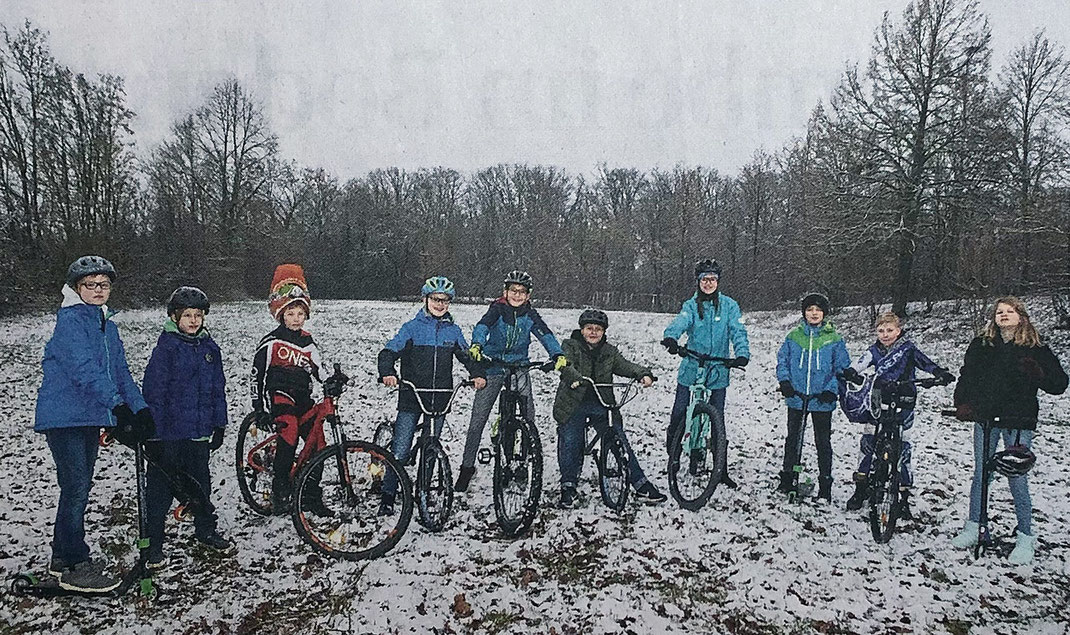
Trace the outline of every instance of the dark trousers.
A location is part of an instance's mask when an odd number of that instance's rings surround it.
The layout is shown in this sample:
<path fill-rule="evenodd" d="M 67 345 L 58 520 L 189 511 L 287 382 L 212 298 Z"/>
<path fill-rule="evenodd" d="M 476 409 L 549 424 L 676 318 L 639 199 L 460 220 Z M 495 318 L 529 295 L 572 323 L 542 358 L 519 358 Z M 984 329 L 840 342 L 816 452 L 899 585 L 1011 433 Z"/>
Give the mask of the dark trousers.
<path fill-rule="evenodd" d="M 59 502 L 55 521 L 52 545 L 52 557 L 70 566 L 88 560 L 90 550 L 85 541 L 84 519 L 99 445 L 100 427 L 71 427 L 54 429 L 44 432 L 56 465 L 57 481 L 60 488 Z"/>
<path fill-rule="evenodd" d="M 208 441 L 175 440 L 171 441 L 157 441 L 146 443 L 146 452 L 150 454 L 153 464 L 149 466 L 146 475 L 146 496 L 150 545 L 150 552 L 162 553 L 165 520 L 173 501 L 178 498 L 170 479 L 161 469 L 172 475 L 184 473 L 194 479 L 201 490 L 199 494 L 203 496 L 203 505 L 194 516 L 195 533 L 199 536 L 207 536 L 215 531 L 217 519 L 211 500 L 211 479 L 209 467 L 210 450 Z"/>
<path fill-rule="evenodd" d="M 823 478 L 830 478 L 832 465 L 831 428 L 832 411 L 810 411 L 809 415 L 814 428 L 814 439 L 817 451 L 819 475 Z M 796 464 L 800 463 L 800 437 L 803 427 L 803 411 L 789 408 L 787 418 L 788 433 L 786 437 L 783 468 L 784 472 L 790 472 Z"/>
<path fill-rule="evenodd" d="M 688 385 L 678 384 L 670 417 L 670 423 L 666 433 L 666 452 L 671 452 L 672 437 L 674 433 L 683 423 L 690 400 L 690 389 Z M 708 403 L 712 405 L 723 417 L 725 405 L 726 388 L 712 389 L 709 393 Z"/>

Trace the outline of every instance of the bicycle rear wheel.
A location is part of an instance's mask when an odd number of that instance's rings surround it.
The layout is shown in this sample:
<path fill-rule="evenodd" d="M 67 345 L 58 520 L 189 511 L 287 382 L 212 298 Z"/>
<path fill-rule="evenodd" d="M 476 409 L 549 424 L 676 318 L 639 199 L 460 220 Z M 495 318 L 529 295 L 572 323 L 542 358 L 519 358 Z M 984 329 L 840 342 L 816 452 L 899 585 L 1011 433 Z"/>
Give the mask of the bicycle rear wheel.
<path fill-rule="evenodd" d="M 627 503 L 629 488 L 628 457 L 621 441 L 613 431 L 609 429 L 601 440 L 596 462 L 599 474 L 599 487 L 602 499 L 606 506 L 616 512 L 622 511 Z"/>
<path fill-rule="evenodd" d="M 869 481 L 869 516 L 871 532 L 875 541 L 882 544 L 888 542 L 894 533 L 899 513 L 899 495 L 901 476 L 899 466 L 901 443 L 898 439 L 890 439 L 882 434 L 877 440 L 873 460 L 874 461 Z"/>
<path fill-rule="evenodd" d="M 388 451 L 371 443 L 359 441 L 347 441 L 343 444 L 335 444 L 316 453 L 302 467 L 295 481 L 292 519 L 300 536 L 317 551 L 330 557 L 348 560 L 372 559 L 382 556 L 397 544 L 407 529 L 413 513 L 412 483 L 405 471 Z M 382 481 L 385 471 L 392 472 L 397 480 L 396 500 L 389 510 L 383 503 L 384 496 L 378 486 Z M 311 476 L 321 472 L 319 488 Z"/>
<path fill-rule="evenodd" d="M 415 496 L 419 512 L 418 519 L 421 525 L 433 532 L 441 531 L 447 522 L 451 513 L 453 498 L 453 487 L 452 476 L 448 456 L 436 440 L 429 439 L 424 441 L 419 450 Z"/>
<path fill-rule="evenodd" d="M 529 529 L 536 516 L 542 488 L 542 453 L 541 442 L 534 423 L 522 418 L 512 418 L 502 422 L 494 449 L 493 495 L 495 511 L 499 526 L 506 537 L 516 537 Z"/>
<path fill-rule="evenodd" d="M 723 417 L 717 409 L 706 403 L 700 402 L 695 404 L 691 421 L 685 422 L 675 431 L 671 445 L 668 472 L 670 493 L 682 508 L 694 511 L 702 508 L 711 497 L 723 475 L 727 454 L 727 441 Z M 690 444 L 690 449 L 685 453 L 684 443 Z"/>
<path fill-rule="evenodd" d="M 272 432 L 261 430 L 257 427 L 255 413 L 249 413 L 240 424 L 236 446 L 236 468 L 238 484 L 243 499 L 257 514 L 270 515 L 272 511 L 271 503 L 273 468 L 277 435 Z"/>

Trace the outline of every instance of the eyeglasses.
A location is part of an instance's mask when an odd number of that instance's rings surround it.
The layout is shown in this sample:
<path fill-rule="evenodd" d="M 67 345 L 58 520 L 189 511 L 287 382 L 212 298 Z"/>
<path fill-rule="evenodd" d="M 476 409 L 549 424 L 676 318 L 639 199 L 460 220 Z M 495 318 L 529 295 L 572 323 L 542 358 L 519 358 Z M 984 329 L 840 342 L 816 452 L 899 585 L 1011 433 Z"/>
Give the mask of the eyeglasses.
<path fill-rule="evenodd" d="M 717 282 L 720 277 L 715 274 L 707 274 L 700 279 L 700 282 Z"/>
<path fill-rule="evenodd" d="M 431 295 L 433 296 L 428 296 L 428 300 L 435 303 L 440 304 L 449 304 L 452 300 L 447 296 L 435 296 Z"/>
<path fill-rule="evenodd" d="M 518 295 L 529 295 L 531 291 L 527 288 L 522 286 L 511 287 L 507 288 L 507 292 L 512 293 Z"/>
<path fill-rule="evenodd" d="M 98 290 L 109 291 L 112 286 L 111 282 L 107 281 L 102 281 L 100 282 L 82 282 L 81 285 L 88 290 Z"/>

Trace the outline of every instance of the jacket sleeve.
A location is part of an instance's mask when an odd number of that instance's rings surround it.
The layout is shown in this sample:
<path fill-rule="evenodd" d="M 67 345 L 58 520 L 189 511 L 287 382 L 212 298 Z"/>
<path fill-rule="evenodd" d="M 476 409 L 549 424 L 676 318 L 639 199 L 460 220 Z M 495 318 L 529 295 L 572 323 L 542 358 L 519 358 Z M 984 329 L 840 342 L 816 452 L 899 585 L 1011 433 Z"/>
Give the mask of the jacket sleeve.
<path fill-rule="evenodd" d="M 655 377 L 651 369 L 632 362 L 628 360 L 618 351 L 614 361 L 613 373 L 618 376 L 638 379 L 646 376 Z"/>
<path fill-rule="evenodd" d="M 1044 371 L 1044 377 L 1041 382 L 1039 388 L 1052 395 L 1059 395 L 1066 391 L 1068 387 L 1068 378 L 1067 374 L 1049 346 L 1045 345 L 1037 351 L 1040 364 Z"/>
<path fill-rule="evenodd" d="M 64 370 L 71 382 L 84 395 L 101 406 L 109 410 L 124 402 L 117 387 L 110 377 L 108 370 L 99 358 L 94 357 L 90 349 L 90 343 L 83 326 L 73 314 L 61 311 L 57 319 L 53 340 L 63 344 L 63 353 L 57 356 L 57 362 Z"/>
<path fill-rule="evenodd" d="M 664 330 L 663 337 L 668 338 L 679 339 L 684 333 L 689 331 L 693 324 L 693 315 L 686 302 L 677 315 Z"/>
<path fill-rule="evenodd" d="M 847 349 L 845 341 L 842 339 L 835 343 L 832 353 L 832 366 L 834 375 L 838 377 L 843 371 L 851 365 L 851 361 Z"/>
<path fill-rule="evenodd" d="M 778 383 L 782 381 L 790 381 L 790 366 L 791 348 L 790 339 L 786 337 L 778 351 L 777 355 L 776 378 Z"/>
<path fill-rule="evenodd" d="M 379 352 L 377 360 L 377 366 L 380 380 L 385 377 L 397 375 L 395 364 L 407 346 L 410 339 L 408 325 L 410 323 L 406 322 L 395 336 L 387 342 L 383 349 Z"/>
<path fill-rule="evenodd" d="M 748 335 L 745 327 L 741 321 L 741 311 L 738 304 L 734 303 L 729 307 L 728 322 L 728 332 L 732 345 L 733 354 L 737 357 L 742 357 L 749 358 L 750 356 Z"/>
<path fill-rule="evenodd" d="M 117 354 L 115 368 L 119 392 L 125 403 L 130 407 L 132 411 L 137 412 L 148 407 L 145 401 L 140 389 L 132 377 L 125 354 L 125 350 L 116 330 L 115 342 L 117 349 Z"/>
<path fill-rule="evenodd" d="M 251 374 L 252 383 L 250 391 L 253 409 L 258 412 L 266 412 L 271 408 L 266 392 L 266 382 L 268 358 L 268 351 L 270 347 L 270 339 L 264 338 L 254 353 Z"/>
<path fill-rule="evenodd" d="M 460 328 L 458 327 L 455 341 L 454 356 L 463 366 L 469 374 L 470 378 L 485 378 L 486 374 L 484 365 L 478 363 L 473 360 L 468 353 L 469 346 Z"/>
<path fill-rule="evenodd" d="M 966 404 L 975 408 L 979 406 L 977 395 L 977 380 L 980 370 L 977 366 L 980 348 L 983 344 L 980 338 L 975 338 L 968 346 L 964 355 L 963 364 L 960 370 L 960 375 L 956 384 L 953 401 L 956 406 Z"/>
<path fill-rule="evenodd" d="M 472 338 L 472 344 L 477 344 L 481 347 L 485 347 L 488 341 L 490 333 L 490 329 L 498 319 L 498 313 L 496 309 L 497 304 L 492 304 L 488 309 L 486 313 L 482 316 L 473 329 Z"/>
<path fill-rule="evenodd" d="M 154 417 L 163 416 L 166 402 L 167 379 L 172 374 L 172 360 L 171 349 L 162 335 L 151 353 L 143 375 L 143 397 L 153 412 Z"/>
<path fill-rule="evenodd" d="M 582 352 L 574 340 L 568 339 L 562 344 L 563 353 L 569 361 L 566 365 L 560 372 L 561 380 L 562 384 L 570 388 L 573 383 L 577 381 L 582 381 L 583 376 L 577 369 L 574 362 Z"/>
<path fill-rule="evenodd" d="M 530 312 L 532 323 L 532 332 L 546 351 L 552 358 L 563 354 L 562 348 L 557 339 L 537 311 L 532 308 Z"/>
<path fill-rule="evenodd" d="M 916 367 L 932 375 L 945 371 L 945 369 L 933 361 L 926 355 L 925 355 L 915 344 L 913 354 Z"/>
<path fill-rule="evenodd" d="M 228 420 L 226 396 L 226 381 L 223 367 L 222 354 L 221 349 L 216 345 L 215 349 L 216 356 L 213 366 L 213 394 L 212 398 L 213 402 L 213 427 L 218 428 L 222 428 L 226 427 Z"/>

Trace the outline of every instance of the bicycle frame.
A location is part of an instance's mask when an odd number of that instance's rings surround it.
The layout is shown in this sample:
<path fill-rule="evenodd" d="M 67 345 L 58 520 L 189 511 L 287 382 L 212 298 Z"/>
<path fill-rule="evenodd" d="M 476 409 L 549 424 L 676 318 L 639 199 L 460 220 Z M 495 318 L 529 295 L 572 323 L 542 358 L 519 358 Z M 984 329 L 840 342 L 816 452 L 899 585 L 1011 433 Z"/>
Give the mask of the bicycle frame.
<path fill-rule="evenodd" d="M 608 416 L 608 429 L 612 429 L 615 416 L 618 421 L 622 421 L 621 408 L 635 397 L 639 392 L 630 393 L 631 388 L 639 384 L 636 378 L 628 382 L 595 383 L 591 378 L 584 376 L 579 380 L 593 387 L 596 396 L 601 406 L 607 410 Z M 620 401 L 611 405 L 606 403 L 599 388 L 624 388 L 623 395 Z M 587 444 L 585 454 L 592 453 L 597 443 L 601 439 L 602 435 L 598 429 L 594 427 L 595 435 Z"/>
<path fill-rule="evenodd" d="M 684 425 L 692 425 L 692 430 L 685 430 L 683 452 L 689 452 L 694 449 L 705 449 L 700 445 L 694 445 L 696 439 L 700 440 L 705 439 L 709 432 L 705 427 L 709 424 L 708 418 L 701 429 L 695 429 L 694 418 L 694 410 L 696 403 L 707 402 L 713 390 L 706 386 L 707 377 L 710 369 L 709 364 L 718 362 L 731 370 L 734 359 L 730 358 L 711 356 L 681 346 L 678 353 L 679 357 L 690 357 L 698 361 L 699 365 L 695 380 L 689 387 L 690 398 L 684 420 Z"/>

